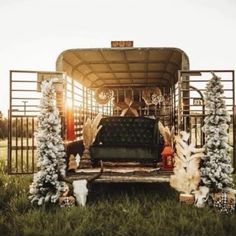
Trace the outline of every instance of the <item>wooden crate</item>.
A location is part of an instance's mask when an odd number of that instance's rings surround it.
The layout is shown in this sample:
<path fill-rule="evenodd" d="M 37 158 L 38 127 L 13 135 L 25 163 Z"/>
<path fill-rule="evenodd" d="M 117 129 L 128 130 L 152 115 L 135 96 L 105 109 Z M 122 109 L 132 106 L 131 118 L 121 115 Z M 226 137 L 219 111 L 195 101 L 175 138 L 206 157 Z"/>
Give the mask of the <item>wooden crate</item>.
<path fill-rule="evenodd" d="M 189 194 L 185 194 L 181 193 L 179 196 L 179 201 L 182 203 L 189 204 L 189 205 L 193 204 L 195 199 L 194 196 L 195 195 Z"/>

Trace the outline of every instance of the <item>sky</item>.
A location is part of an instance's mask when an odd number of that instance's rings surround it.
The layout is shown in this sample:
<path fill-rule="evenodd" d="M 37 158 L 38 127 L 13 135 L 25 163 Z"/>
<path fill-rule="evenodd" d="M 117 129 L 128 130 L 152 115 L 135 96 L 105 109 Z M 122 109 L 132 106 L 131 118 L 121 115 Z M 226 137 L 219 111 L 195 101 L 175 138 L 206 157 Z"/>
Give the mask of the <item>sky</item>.
<path fill-rule="evenodd" d="M 57 58 L 62 51 L 72 48 L 97 48 L 110 47 L 110 40 L 134 40 L 134 47 L 178 47 L 185 51 L 189 57 L 191 69 L 236 69 L 236 0 L 128 0 L 30 0 L 0 0 L 0 110 L 6 115 L 9 108 L 9 70 L 47 70 L 54 71 Z"/>

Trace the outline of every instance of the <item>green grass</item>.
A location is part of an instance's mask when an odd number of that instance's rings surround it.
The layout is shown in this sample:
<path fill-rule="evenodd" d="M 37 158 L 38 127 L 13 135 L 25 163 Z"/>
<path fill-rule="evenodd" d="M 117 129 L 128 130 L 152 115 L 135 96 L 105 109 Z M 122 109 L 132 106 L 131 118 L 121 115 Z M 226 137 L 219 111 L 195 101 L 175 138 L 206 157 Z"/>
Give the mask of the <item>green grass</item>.
<path fill-rule="evenodd" d="M 30 235 L 34 236 L 47 235 L 75 235 L 92 236 L 109 235 L 126 236 L 135 235 L 139 236 L 160 235 L 166 236 L 183 235 L 189 236 L 194 235 L 216 235 L 225 236 L 235 235 L 236 229 L 236 213 L 230 216 L 220 215 L 216 213 L 210 208 L 198 209 L 193 206 L 181 205 L 178 201 L 178 193 L 166 184 L 94 184 L 90 191 L 86 208 L 75 206 L 70 209 L 62 209 L 55 205 L 48 207 L 32 207 L 28 198 L 28 193 L 29 185 L 32 180 L 32 176 L 10 176 L 5 173 L 4 160 L 1 165 L 0 174 L 0 235 Z"/>
<path fill-rule="evenodd" d="M 7 139 L 3 140 L 0 139 L 0 161 L 5 161 L 6 160 L 7 152 Z"/>
<path fill-rule="evenodd" d="M 229 216 L 219 215 L 209 208 L 198 209 L 193 206 L 181 205 L 177 200 L 178 193 L 165 184 L 94 184 L 89 194 L 88 202 L 86 208 L 78 207 L 74 207 L 70 209 L 62 209 L 57 206 L 43 207 L 32 207 L 27 197 L 28 191 L 28 187 L 32 180 L 31 176 L 9 176 L 1 173 L 0 178 L 0 235 L 102 235 L 188 235 L 235 235 L 236 229 L 236 214 Z"/>
<path fill-rule="evenodd" d="M 32 153 L 32 149 L 29 148 L 28 155 L 26 149 L 22 151 L 20 150 L 21 146 L 21 142 L 22 140 L 22 145 L 26 147 L 27 143 L 26 137 L 21 140 L 21 138 L 18 138 L 18 147 L 19 145 L 18 155 L 16 155 L 16 151 L 14 150 L 12 150 L 11 157 L 11 173 L 22 173 L 33 172 Z M 5 161 L 6 163 L 7 151 L 7 139 L 3 140 L 0 140 L 0 161 Z M 31 146 L 32 144 L 32 139 L 29 139 L 28 145 Z M 16 141 L 17 140 L 13 139 L 12 144 L 14 147 Z M 36 161 L 36 152 L 34 153 L 35 157 L 34 157 Z M 34 168 L 36 168 L 35 162 L 34 164 Z M 16 164 L 17 161 L 17 166 Z M 28 162 L 27 160 L 28 158 Z"/>

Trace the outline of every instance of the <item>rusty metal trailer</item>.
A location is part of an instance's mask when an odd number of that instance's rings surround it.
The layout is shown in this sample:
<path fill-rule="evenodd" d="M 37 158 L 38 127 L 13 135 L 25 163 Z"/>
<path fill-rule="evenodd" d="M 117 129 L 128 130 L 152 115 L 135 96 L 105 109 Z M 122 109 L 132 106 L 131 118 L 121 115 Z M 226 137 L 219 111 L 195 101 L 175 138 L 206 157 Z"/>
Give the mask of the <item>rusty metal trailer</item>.
<path fill-rule="evenodd" d="M 111 102 L 105 104 L 99 104 L 94 97 L 96 89 L 103 87 L 113 89 L 117 103 L 122 102 L 126 93 L 132 90 L 132 94 L 140 105 L 137 109 L 140 116 L 151 115 L 160 119 L 166 125 L 170 126 L 174 125 L 177 132 L 184 129 L 191 133 L 190 139 L 198 148 L 204 144 L 204 135 L 201 130 L 205 114 L 204 102 L 203 98 L 206 84 L 211 77 L 211 71 L 222 77 L 222 82 L 224 86 L 226 106 L 231 116 L 231 124 L 229 129 L 230 137 L 230 144 L 233 148 L 232 158 L 234 170 L 236 166 L 235 135 L 235 80 L 234 70 L 190 70 L 189 60 L 185 52 L 176 48 L 137 48 L 123 45 L 123 47 L 90 49 L 72 49 L 62 52 L 59 56 L 56 63 L 56 71 L 32 71 L 14 70 L 10 71 L 10 96 L 9 119 L 8 158 L 8 174 L 33 174 L 36 170 L 36 158 L 34 133 L 37 128 L 37 116 L 39 112 L 40 88 L 41 81 L 46 78 L 60 78 L 61 83 L 56 95 L 56 101 L 62 121 L 62 135 L 66 143 L 82 139 L 82 130 L 84 119 L 88 117 L 94 117 L 99 111 L 105 116 L 121 115 L 121 110 Z M 168 181 L 170 173 L 161 171 L 151 167 L 141 167 L 132 163 L 125 166 L 107 166 L 107 170 L 98 182 L 108 181 L 117 182 L 151 182 Z M 166 101 L 165 106 L 147 106 L 142 104 L 142 91 L 143 87 L 159 87 Z M 82 177 L 99 170 L 77 170 L 78 176 Z"/>

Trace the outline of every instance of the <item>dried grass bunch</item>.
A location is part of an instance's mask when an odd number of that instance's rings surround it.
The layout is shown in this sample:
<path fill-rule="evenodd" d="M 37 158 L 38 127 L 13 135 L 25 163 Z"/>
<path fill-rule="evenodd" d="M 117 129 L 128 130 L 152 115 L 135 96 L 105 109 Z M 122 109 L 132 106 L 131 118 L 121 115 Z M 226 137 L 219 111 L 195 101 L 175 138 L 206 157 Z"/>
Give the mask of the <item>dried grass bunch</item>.
<path fill-rule="evenodd" d="M 189 146 L 188 141 L 189 137 L 189 133 L 182 131 L 179 135 L 175 136 L 175 141 L 176 145 L 175 146 L 176 150 L 175 157 L 175 164 L 174 173 L 175 174 L 170 177 L 170 185 L 178 191 L 184 193 L 189 194 L 193 191 L 197 189 L 200 181 L 200 179 L 199 164 L 202 156 L 203 156 L 204 148 L 195 148 L 193 143 L 192 145 L 192 142 Z"/>
<path fill-rule="evenodd" d="M 85 148 L 89 148 L 93 143 L 95 140 L 97 134 L 102 127 L 101 124 L 99 127 L 100 120 L 101 122 L 102 115 L 99 113 L 92 121 L 89 117 L 84 124 L 83 129 L 83 140 Z"/>
<path fill-rule="evenodd" d="M 168 126 L 163 126 L 163 125 L 159 120 L 158 125 L 158 127 L 160 132 L 163 137 L 165 145 L 171 145 L 169 146 L 173 147 L 174 135 L 174 127 L 172 127 L 171 131 Z"/>

